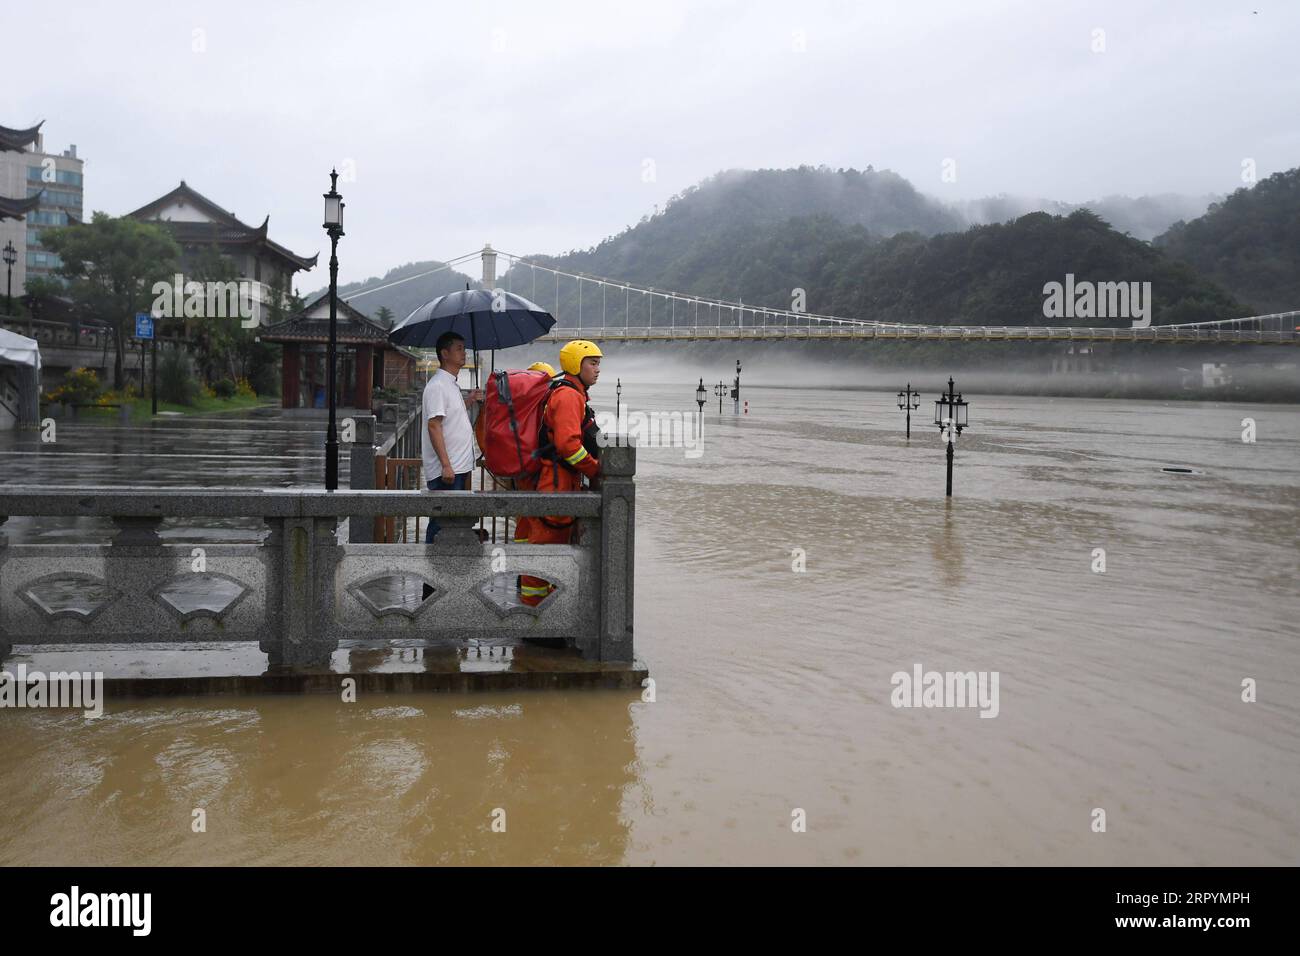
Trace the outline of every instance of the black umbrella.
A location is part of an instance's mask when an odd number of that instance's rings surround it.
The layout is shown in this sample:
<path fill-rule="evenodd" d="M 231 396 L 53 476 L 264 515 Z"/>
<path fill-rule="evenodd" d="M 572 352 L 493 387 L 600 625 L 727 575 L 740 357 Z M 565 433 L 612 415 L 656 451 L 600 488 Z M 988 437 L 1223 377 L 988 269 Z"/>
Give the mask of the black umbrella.
<path fill-rule="evenodd" d="M 417 308 L 388 333 L 391 344 L 432 349 L 440 335 L 451 330 L 462 335 L 474 354 L 483 349 L 493 350 L 527 344 L 549 331 L 555 324 L 556 319 L 538 305 L 518 295 L 502 290 L 466 290 L 444 295 Z M 478 380 L 478 363 L 475 359 L 475 382 Z"/>
<path fill-rule="evenodd" d="M 389 332 L 388 337 L 392 344 L 411 347 L 432 348 L 440 335 L 451 330 L 461 334 L 473 350 L 508 348 L 529 343 L 549 331 L 556 320 L 540 306 L 518 295 L 501 290 L 465 290 L 444 295 L 417 308 Z"/>

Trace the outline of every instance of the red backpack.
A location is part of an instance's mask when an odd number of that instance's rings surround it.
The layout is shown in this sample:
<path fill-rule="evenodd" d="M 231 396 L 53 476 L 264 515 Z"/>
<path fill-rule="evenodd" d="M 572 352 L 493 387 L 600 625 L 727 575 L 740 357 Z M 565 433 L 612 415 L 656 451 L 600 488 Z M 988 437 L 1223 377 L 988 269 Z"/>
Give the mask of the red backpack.
<path fill-rule="evenodd" d="M 544 460 L 536 455 L 543 408 L 551 386 L 551 378 L 545 372 L 524 370 L 496 370 L 486 385 L 484 406 L 476 424 L 476 433 L 486 469 L 495 477 L 503 480 L 523 478 L 538 474 Z"/>

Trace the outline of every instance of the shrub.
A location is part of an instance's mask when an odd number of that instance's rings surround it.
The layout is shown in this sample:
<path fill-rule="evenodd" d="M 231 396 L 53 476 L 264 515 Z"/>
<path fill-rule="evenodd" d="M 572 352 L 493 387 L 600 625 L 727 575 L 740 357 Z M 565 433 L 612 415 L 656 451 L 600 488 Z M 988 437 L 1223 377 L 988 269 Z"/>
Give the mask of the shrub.
<path fill-rule="evenodd" d="M 184 351 L 178 348 L 173 348 L 166 351 L 160 356 L 158 392 L 160 400 L 185 405 L 193 405 L 197 400 L 199 388 L 190 368 L 189 357 Z"/>
<path fill-rule="evenodd" d="M 222 399 L 229 399 L 235 396 L 237 389 L 236 383 L 228 378 L 225 378 L 213 383 L 211 389 L 215 397 Z"/>
<path fill-rule="evenodd" d="M 274 365 L 259 365 L 252 370 L 250 385 L 257 396 L 278 396 L 280 392 L 280 369 Z"/>
<path fill-rule="evenodd" d="M 83 367 L 68 371 L 62 384 L 47 395 L 50 401 L 82 404 L 94 402 L 100 394 L 102 386 L 94 370 Z"/>
<path fill-rule="evenodd" d="M 235 394 L 244 398 L 256 398 L 258 393 L 253 387 L 247 378 L 241 376 L 235 383 Z"/>

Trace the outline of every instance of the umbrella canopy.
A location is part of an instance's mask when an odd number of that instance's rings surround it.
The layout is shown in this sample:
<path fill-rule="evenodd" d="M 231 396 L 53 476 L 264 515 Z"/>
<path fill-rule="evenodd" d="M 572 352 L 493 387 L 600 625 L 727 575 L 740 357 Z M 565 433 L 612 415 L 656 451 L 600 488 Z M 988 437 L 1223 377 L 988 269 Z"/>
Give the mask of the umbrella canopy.
<path fill-rule="evenodd" d="M 472 351 L 502 349 L 529 343 L 549 331 L 555 325 L 555 319 L 541 307 L 521 296 L 501 290 L 467 290 L 447 294 L 417 308 L 388 333 L 390 343 L 408 347 L 433 348 L 439 336 L 448 331 L 460 333 Z"/>

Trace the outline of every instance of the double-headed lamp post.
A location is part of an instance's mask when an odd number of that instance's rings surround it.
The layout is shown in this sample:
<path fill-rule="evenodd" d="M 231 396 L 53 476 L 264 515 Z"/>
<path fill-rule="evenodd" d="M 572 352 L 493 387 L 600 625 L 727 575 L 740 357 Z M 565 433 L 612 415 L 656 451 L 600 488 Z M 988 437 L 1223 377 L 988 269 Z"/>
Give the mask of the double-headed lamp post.
<path fill-rule="evenodd" d="M 955 439 L 968 424 L 968 403 L 962 399 L 961 393 L 954 393 L 954 380 L 950 377 L 948 384 L 948 391 L 935 401 L 935 421 L 947 443 L 947 478 L 946 493 L 949 498 L 952 494 L 952 482 Z"/>
<path fill-rule="evenodd" d="M 337 277 L 338 271 L 337 242 L 343 235 L 343 212 L 345 205 L 336 189 L 338 172 L 331 170 L 331 190 L 323 196 L 325 203 L 324 227 L 331 241 L 329 300 L 329 335 L 327 357 L 328 423 L 326 441 L 325 484 L 326 490 L 336 490 L 338 485 L 338 461 L 339 447 L 336 420 L 336 361 L 337 327 Z"/>
<path fill-rule="evenodd" d="M 910 412 L 919 408 L 919 392 L 915 391 L 910 388 L 910 382 L 908 382 L 906 388 L 898 393 L 898 409 L 906 409 L 906 437 L 910 441 Z"/>
<path fill-rule="evenodd" d="M 12 273 L 13 267 L 17 260 L 17 251 L 10 240 L 3 249 L 3 260 L 7 267 L 6 314 L 12 315 Z"/>
<path fill-rule="evenodd" d="M 720 380 L 713 390 L 719 401 L 719 414 L 721 415 L 723 411 L 723 399 L 727 392 L 727 387 L 725 381 Z"/>

